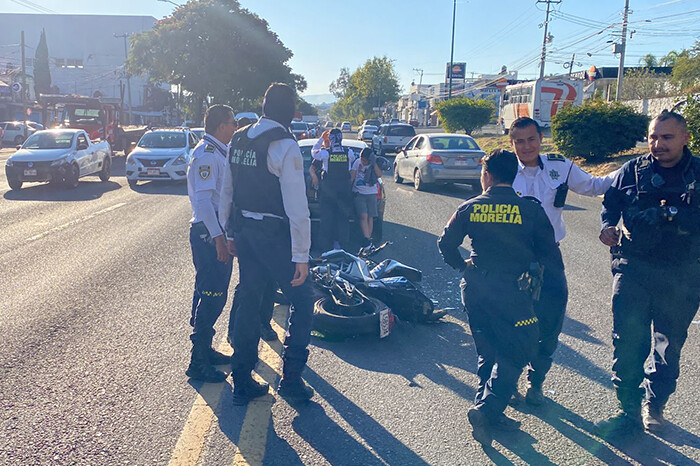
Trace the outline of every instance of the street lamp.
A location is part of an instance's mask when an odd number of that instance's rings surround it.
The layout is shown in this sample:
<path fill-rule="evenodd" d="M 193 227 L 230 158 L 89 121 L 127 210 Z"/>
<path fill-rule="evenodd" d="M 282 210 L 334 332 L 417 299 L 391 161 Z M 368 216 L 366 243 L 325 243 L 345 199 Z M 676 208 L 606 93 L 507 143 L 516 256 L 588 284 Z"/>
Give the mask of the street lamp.
<path fill-rule="evenodd" d="M 453 0 L 453 16 L 452 29 L 451 50 L 451 54 L 449 74 L 449 94 L 448 99 L 451 99 L 452 95 L 452 83 L 453 77 L 452 79 L 453 70 L 454 46 L 455 25 L 456 11 L 456 0 Z"/>

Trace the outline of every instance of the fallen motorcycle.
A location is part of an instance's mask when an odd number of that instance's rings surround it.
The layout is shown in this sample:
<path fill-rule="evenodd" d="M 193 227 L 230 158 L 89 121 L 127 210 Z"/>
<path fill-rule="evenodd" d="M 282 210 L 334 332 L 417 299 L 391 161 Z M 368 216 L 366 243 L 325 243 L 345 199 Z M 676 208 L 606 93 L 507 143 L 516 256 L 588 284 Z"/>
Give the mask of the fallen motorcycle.
<path fill-rule="evenodd" d="M 363 252 L 363 257 L 359 257 L 339 249 L 326 252 L 312 262 L 311 276 L 313 280 L 327 297 L 317 302 L 316 317 L 322 313 L 335 316 L 348 317 L 352 313 L 346 307 L 361 309 L 362 317 L 369 320 L 366 316 L 375 313 L 378 306 L 385 305 L 393 315 L 402 320 L 420 323 L 435 322 L 446 314 L 448 310 L 435 310 L 432 300 L 425 295 L 416 284 L 422 277 L 422 271 L 391 259 L 387 259 L 379 263 L 374 262 L 369 256 L 377 253 L 389 243 L 385 243 L 371 251 Z M 349 328 L 346 333 L 355 334 L 365 326 L 358 328 Z M 344 324 L 353 327 L 354 322 L 345 319 Z M 338 318 L 335 323 L 340 327 L 342 319 Z M 369 329 L 360 333 L 369 333 Z"/>

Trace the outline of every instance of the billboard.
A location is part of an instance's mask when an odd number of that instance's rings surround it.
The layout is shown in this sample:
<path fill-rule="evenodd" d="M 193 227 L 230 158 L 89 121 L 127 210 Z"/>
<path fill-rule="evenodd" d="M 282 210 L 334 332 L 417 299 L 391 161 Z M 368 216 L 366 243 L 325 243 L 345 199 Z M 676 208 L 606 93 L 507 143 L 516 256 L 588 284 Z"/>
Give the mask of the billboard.
<path fill-rule="evenodd" d="M 450 70 L 450 65 L 449 61 L 446 65 L 446 73 L 445 78 L 447 83 L 450 79 L 450 74 L 453 80 L 457 79 L 458 80 L 464 80 L 466 76 L 466 62 L 453 62 Z"/>

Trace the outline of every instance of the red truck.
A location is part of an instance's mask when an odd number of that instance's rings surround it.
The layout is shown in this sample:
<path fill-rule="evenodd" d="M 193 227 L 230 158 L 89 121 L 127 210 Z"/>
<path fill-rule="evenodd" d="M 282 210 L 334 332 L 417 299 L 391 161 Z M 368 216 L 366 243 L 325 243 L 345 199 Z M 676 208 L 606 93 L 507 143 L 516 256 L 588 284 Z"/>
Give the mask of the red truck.
<path fill-rule="evenodd" d="M 136 141 L 144 134 L 145 128 L 126 130 L 121 126 L 121 106 L 118 99 L 104 99 L 73 95 L 53 95 L 41 94 L 39 100 L 42 110 L 43 121 L 49 121 L 48 115 L 50 111 L 58 121 L 58 126 L 64 128 L 82 129 L 87 132 L 92 140 L 106 140 L 110 144 L 112 151 L 123 151 L 126 156 L 130 150 L 131 142 Z"/>

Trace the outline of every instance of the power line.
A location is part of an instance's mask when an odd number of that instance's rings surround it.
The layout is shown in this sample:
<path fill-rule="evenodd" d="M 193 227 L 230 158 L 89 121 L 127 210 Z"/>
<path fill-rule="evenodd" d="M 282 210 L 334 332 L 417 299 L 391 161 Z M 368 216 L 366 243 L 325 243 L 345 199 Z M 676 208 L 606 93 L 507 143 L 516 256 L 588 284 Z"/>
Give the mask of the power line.
<path fill-rule="evenodd" d="M 10 0 L 15 3 L 37 12 L 44 13 L 51 13 L 55 14 L 58 13 L 48 8 L 42 6 L 29 0 Z"/>

